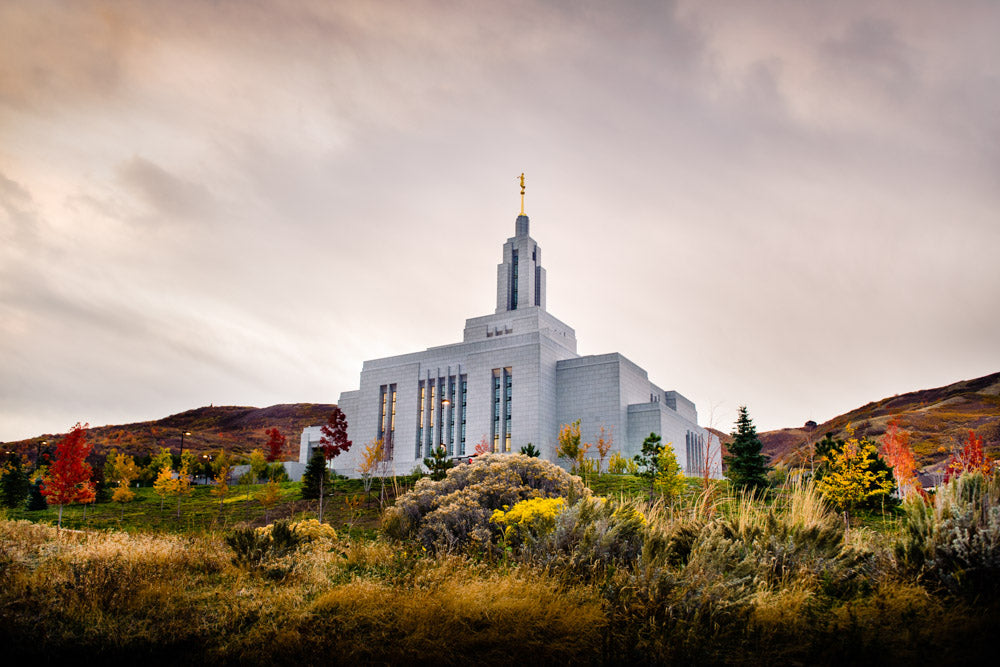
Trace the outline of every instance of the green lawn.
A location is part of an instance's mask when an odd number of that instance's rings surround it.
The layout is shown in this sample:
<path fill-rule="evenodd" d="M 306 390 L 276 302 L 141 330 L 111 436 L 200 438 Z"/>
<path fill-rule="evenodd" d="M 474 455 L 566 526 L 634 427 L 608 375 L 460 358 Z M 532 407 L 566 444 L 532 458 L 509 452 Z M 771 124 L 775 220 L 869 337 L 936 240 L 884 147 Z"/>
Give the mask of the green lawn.
<path fill-rule="evenodd" d="M 191 494 L 181 499 L 179 518 L 177 497 L 168 497 L 162 500 L 151 487 L 136 488 L 134 501 L 126 503 L 103 502 L 87 506 L 73 505 L 63 507 L 63 527 L 74 529 L 110 529 L 130 531 L 158 531 L 174 533 L 201 532 L 228 528 L 238 523 L 264 524 L 265 510 L 259 499 L 265 485 L 233 486 L 223 501 L 210 493 L 214 486 L 197 485 L 192 488 Z M 330 493 L 324 500 L 324 521 L 338 530 L 348 529 L 356 533 L 372 533 L 378 528 L 380 512 L 377 495 L 378 481 L 373 486 L 371 499 L 367 501 L 361 480 L 335 480 Z M 314 518 L 318 516 L 318 500 L 301 500 L 299 482 L 280 483 L 280 500 L 268 513 L 267 522 L 280 518 Z M 53 506 L 45 510 L 31 511 L 19 508 L 2 510 L 8 519 L 25 519 L 40 523 L 56 524 L 58 517 L 58 508 Z"/>
<path fill-rule="evenodd" d="M 191 494 L 181 500 L 179 518 L 176 497 L 161 500 L 152 487 L 135 488 L 136 497 L 132 502 L 124 504 L 105 502 L 87 506 L 85 513 L 82 505 L 65 506 L 63 510 L 63 526 L 72 529 L 109 529 L 131 531 L 156 531 L 180 533 L 226 530 L 238 523 L 261 525 L 279 519 L 318 518 L 318 500 L 301 500 L 299 482 L 280 483 L 281 499 L 266 515 L 259 498 L 264 485 L 233 486 L 222 503 L 210 493 L 212 486 L 194 485 Z M 379 482 L 374 480 L 370 494 L 365 494 L 362 481 L 338 479 L 333 482 L 330 495 L 324 499 L 324 521 L 338 530 L 372 538 L 379 529 L 381 510 L 378 500 Z M 648 483 L 638 476 L 607 473 L 586 478 L 587 485 L 596 495 L 647 499 Z M 897 507 L 857 511 L 852 517 L 852 527 L 863 527 L 885 534 L 898 531 L 900 511 Z M 45 510 L 0 509 L 0 517 L 56 524 L 59 509 L 51 507 Z M 672 503 L 676 506 L 689 506 L 698 501 L 703 491 L 701 478 L 685 479 L 685 489 Z M 713 497 L 719 511 L 726 512 L 734 505 L 728 480 L 717 480 Z M 412 488 L 416 480 L 410 476 L 397 478 L 398 491 L 403 493 Z M 763 499 L 768 503 L 781 502 L 785 491 L 776 488 Z"/>

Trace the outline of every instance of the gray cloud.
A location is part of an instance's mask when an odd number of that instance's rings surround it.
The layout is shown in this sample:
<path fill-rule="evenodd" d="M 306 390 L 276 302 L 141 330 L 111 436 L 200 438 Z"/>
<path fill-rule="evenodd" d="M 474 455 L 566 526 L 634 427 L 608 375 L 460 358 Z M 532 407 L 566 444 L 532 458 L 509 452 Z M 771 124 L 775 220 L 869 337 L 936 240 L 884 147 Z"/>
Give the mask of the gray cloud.
<path fill-rule="evenodd" d="M 0 172 L 0 210 L 4 211 L 7 220 L 11 227 L 16 232 L 23 230 L 33 228 L 37 220 L 37 214 L 34 201 L 30 193 L 21 185 Z"/>
<path fill-rule="evenodd" d="M 181 220 L 202 219 L 211 216 L 215 210 L 215 202 L 210 192 L 204 185 L 177 177 L 156 164 L 137 155 L 119 167 L 120 181 L 140 197 L 162 217 Z"/>
<path fill-rule="evenodd" d="M 915 72 L 912 64 L 913 52 L 900 38 L 897 27 L 887 20 L 865 17 L 850 23 L 842 35 L 823 43 L 822 52 L 851 79 L 865 78 L 889 95 L 896 96 L 906 95 L 914 86 Z"/>
<path fill-rule="evenodd" d="M 259 2 L 9 3 L 0 7 L 0 155 L 10 166 L 0 178 L 0 220 L 38 229 L 34 244 L 18 238 L 0 249 L 0 364 L 17 370 L 0 380 L 5 426 L 17 422 L 20 435 L 131 415 L 154 417 L 207 402 L 329 401 L 355 384 L 362 360 L 456 340 L 464 318 L 490 311 L 499 246 L 510 233 L 517 202 L 514 175 L 526 171 L 533 233 L 545 250 L 551 311 L 577 328 L 583 353 L 619 350 L 649 369 L 655 381 L 691 395 L 703 408 L 722 399 L 717 426 L 744 400 L 764 428 L 823 418 L 888 394 L 997 370 L 1000 315 L 981 305 L 1000 301 L 996 212 L 1000 203 L 1000 100 L 996 5 L 971 3 L 942 10 L 932 3 L 755 3 L 753 8 L 721 2 L 476 3 L 444 9 L 436 2 L 305 2 L 287 6 Z"/>

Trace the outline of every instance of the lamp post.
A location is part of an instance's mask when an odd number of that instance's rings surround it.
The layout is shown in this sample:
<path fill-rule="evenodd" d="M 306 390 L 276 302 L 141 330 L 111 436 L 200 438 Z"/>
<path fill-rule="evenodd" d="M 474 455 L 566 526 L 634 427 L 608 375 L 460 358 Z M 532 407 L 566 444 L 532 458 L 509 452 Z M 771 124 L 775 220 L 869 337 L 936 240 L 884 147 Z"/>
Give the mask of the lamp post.
<path fill-rule="evenodd" d="M 444 441 L 448 423 L 446 420 L 451 401 L 446 397 L 441 400 L 442 411 L 441 418 L 441 426 L 440 430 L 442 442 L 437 445 L 443 448 L 445 444 Z"/>
<path fill-rule="evenodd" d="M 202 454 L 203 464 L 203 469 L 205 484 L 206 486 L 208 483 L 208 474 L 210 465 L 212 458 L 209 454 Z"/>
<path fill-rule="evenodd" d="M 40 449 L 42 445 L 47 446 L 48 442 L 46 439 L 36 443 L 36 453 L 35 468 L 37 469 L 40 464 Z"/>
<path fill-rule="evenodd" d="M 184 445 L 184 437 L 186 436 L 190 436 L 191 434 L 190 432 L 182 431 L 181 434 L 180 455 L 182 460 L 183 455 Z"/>

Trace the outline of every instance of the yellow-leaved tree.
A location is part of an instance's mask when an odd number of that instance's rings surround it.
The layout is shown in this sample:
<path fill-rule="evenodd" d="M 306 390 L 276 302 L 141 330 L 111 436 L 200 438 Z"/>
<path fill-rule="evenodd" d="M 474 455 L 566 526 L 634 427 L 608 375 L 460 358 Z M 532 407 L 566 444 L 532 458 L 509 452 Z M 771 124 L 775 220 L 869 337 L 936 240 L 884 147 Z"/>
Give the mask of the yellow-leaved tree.
<path fill-rule="evenodd" d="M 184 496 L 191 494 L 192 490 L 192 477 L 189 473 L 189 466 L 186 461 L 179 470 L 175 485 L 172 492 L 177 496 L 177 508 L 176 515 L 178 519 L 180 518 L 181 502 Z"/>
<path fill-rule="evenodd" d="M 265 525 L 268 521 L 268 517 L 269 511 L 279 502 L 281 495 L 280 485 L 273 480 L 268 480 L 258 494 L 258 499 L 264 508 L 264 519 Z"/>
<path fill-rule="evenodd" d="M 210 492 L 214 496 L 218 497 L 220 501 L 219 511 L 222 512 L 224 505 L 225 499 L 228 494 L 229 488 L 229 480 L 231 469 L 227 461 L 228 460 L 224 460 L 223 464 L 218 467 L 216 475 L 214 478 L 214 485 Z"/>
<path fill-rule="evenodd" d="M 581 423 L 579 419 L 569 424 L 563 424 L 557 437 L 558 445 L 556 452 L 558 458 L 564 458 L 571 462 L 571 473 L 576 474 L 579 470 L 586 453 L 590 447 L 589 443 L 581 444 Z"/>
<path fill-rule="evenodd" d="M 250 474 L 252 483 L 258 483 L 265 475 L 267 468 L 267 460 L 263 451 L 259 448 L 251 451 L 249 458 Z"/>
<path fill-rule="evenodd" d="M 380 439 L 376 439 L 367 444 L 362 451 L 361 461 L 358 466 L 358 471 L 361 476 L 363 481 L 363 485 L 366 495 L 366 505 L 370 498 L 370 490 L 379 462 L 382 458 L 383 450 L 383 441 Z"/>
<path fill-rule="evenodd" d="M 850 511 L 870 497 L 891 492 L 894 484 L 886 469 L 876 469 L 877 450 L 874 443 L 851 437 L 840 447 L 833 447 L 827 455 L 828 463 L 827 472 L 815 482 L 822 496 L 844 513 L 845 520 L 849 525 Z"/>
<path fill-rule="evenodd" d="M 109 454 L 105 469 L 106 476 L 110 468 L 113 477 L 106 477 L 107 482 L 115 482 L 117 485 L 112 495 L 112 500 L 120 504 L 121 508 L 120 520 L 124 517 L 124 504 L 133 500 L 135 496 L 134 492 L 130 489 L 131 482 L 139 476 L 140 470 L 132 456 L 121 453 L 114 452 L 114 454 Z"/>
<path fill-rule="evenodd" d="M 678 463 L 674 452 L 671 443 L 662 446 L 657 456 L 657 469 L 655 481 L 657 489 L 663 497 L 671 500 L 680 494 L 684 487 L 684 476 Z"/>
<path fill-rule="evenodd" d="M 160 509 L 162 513 L 165 497 L 171 496 L 175 493 L 177 486 L 177 481 L 170 465 L 163 465 L 159 470 L 159 472 L 153 485 L 155 493 L 161 498 L 161 505 Z"/>
<path fill-rule="evenodd" d="M 112 501 L 120 504 L 121 511 L 120 520 L 123 519 L 124 511 L 124 504 L 132 501 L 135 495 L 128 485 L 121 482 L 119 482 L 112 495 Z"/>

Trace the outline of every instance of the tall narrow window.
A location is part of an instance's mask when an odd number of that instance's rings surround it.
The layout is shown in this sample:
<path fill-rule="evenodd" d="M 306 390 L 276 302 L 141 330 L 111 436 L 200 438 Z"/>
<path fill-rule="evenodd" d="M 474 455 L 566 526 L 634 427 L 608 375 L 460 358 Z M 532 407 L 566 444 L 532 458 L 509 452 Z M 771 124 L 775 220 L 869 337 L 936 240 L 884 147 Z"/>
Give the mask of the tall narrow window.
<path fill-rule="evenodd" d="M 492 404 L 493 402 L 493 414 L 492 437 L 493 443 L 492 452 L 500 452 L 501 422 L 501 373 L 500 369 L 493 369 Z"/>
<path fill-rule="evenodd" d="M 418 406 L 418 422 L 416 444 L 416 450 L 415 457 L 420 459 L 425 422 L 425 395 L 426 389 L 424 381 L 419 381 Z"/>
<path fill-rule="evenodd" d="M 537 265 L 535 267 L 535 283 L 534 306 L 540 306 L 541 296 L 541 287 L 542 283 L 541 274 L 541 267 Z"/>
<path fill-rule="evenodd" d="M 380 385 L 379 408 L 379 417 L 377 435 L 377 439 L 384 439 L 386 426 L 387 406 L 386 402 L 387 400 L 386 385 Z"/>
<path fill-rule="evenodd" d="M 435 440 L 435 447 L 444 446 L 446 437 L 446 408 L 443 401 L 448 400 L 446 378 L 438 378 L 438 393 L 439 399 L 437 409 L 437 419 L 438 427 Z"/>
<path fill-rule="evenodd" d="M 518 291 L 519 261 L 518 252 L 515 248 L 512 252 L 511 289 L 511 310 L 516 310 L 518 306 Z"/>
<path fill-rule="evenodd" d="M 392 460 L 394 451 L 394 437 L 395 427 L 396 407 L 397 385 L 392 383 L 389 388 L 390 398 L 390 407 L 389 430 L 387 435 L 383 442 L 383 454 L 384 458 Z"/>
<path fill-rule="evenodd" d="M 430 386 L 428 412 L 428 427 L 426 430 L 426 435 L 425 456 L 430 456 L 430 451 L 432 446 L 434 433 L 436 405 L 436 382 L 432 381 L 428 381 Z"/>
<path fill-rule="evenodd" d="M 504 451 L 510 453 L 511 449 L 512 395 L 512 368 L 505 368 L 503 373 L 504 379 L 504 410 L 505 414 L 504 437 Z"/>
<path fill-rule="evenodd" d="M 459 379 L 460 393 L 460 399 L 459 403 L 460 407 L 460 427 L 459 450 L 459 455 L 465 456 L 466 452 L 466 424 L 467 402 L 467 375 L 461 375 Z"/>
<path fill-rule="evenodd" d="M 455 456 L 454 440 L 455 412 L 456 408 L 455 401 L 455 376 L 449 376 L 448 381 L 448 397 L 449 403 L 448 410 L 447 433 L 447 448 L 449 455 Z"/>

